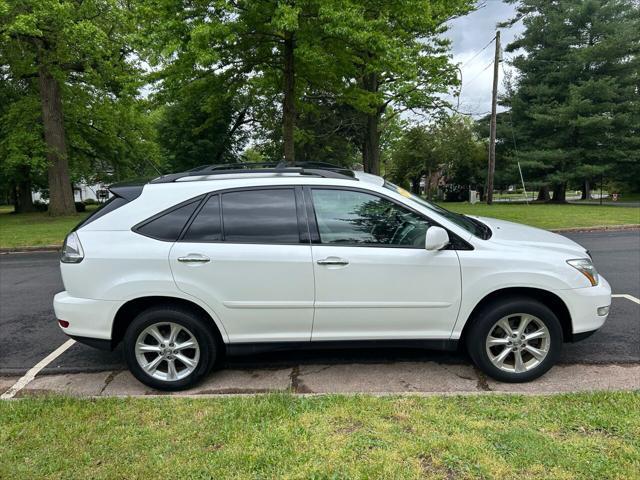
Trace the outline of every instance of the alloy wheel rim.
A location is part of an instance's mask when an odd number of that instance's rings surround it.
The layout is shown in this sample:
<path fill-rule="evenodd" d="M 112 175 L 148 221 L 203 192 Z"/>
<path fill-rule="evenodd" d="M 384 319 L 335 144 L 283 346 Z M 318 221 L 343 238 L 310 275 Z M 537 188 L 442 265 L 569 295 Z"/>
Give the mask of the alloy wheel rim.
<path fill-rule="evenodd" d="M 548 355 L 551 343 L 550 333 L 544 322 L 534 315 L 523 313 L 514 313 L 499 319 L 491 328 L 485 342 L 486 351 L 490 361 L 497 368 L 502 371 L 519 374 L 527 372 L 539 366 Z"/>
<path fill-rule="evenodd" d="M 171 322 L 158 322 L 147 327 L 139 334 L 135 346 L 135 354 L 137 362 L 144 372 L 151 377 L 162 381 L 171 382 L 183 379 L 190 375 L 199 366 L 200 350 L 197 340 L 191 331 L 181 325 Z"/>

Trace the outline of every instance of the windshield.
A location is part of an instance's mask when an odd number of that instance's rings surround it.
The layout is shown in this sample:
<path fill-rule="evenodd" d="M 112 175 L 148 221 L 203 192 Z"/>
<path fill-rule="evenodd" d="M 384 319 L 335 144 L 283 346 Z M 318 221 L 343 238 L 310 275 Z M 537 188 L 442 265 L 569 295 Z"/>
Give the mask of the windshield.
<path fill-rule="evenodd" d="M 425 200 L 418 196 L 390 182 L 385 180 L 384 187 L 397 193 L 414 202 L 435 212 L 451 221 L 468 232 L 483 239 L 488 239 L 491 235 L 491 231 L 489 227 L 483 223 L 477 220 L 462 214 L 455 213 L 443 208 L 438 205 Z"/>

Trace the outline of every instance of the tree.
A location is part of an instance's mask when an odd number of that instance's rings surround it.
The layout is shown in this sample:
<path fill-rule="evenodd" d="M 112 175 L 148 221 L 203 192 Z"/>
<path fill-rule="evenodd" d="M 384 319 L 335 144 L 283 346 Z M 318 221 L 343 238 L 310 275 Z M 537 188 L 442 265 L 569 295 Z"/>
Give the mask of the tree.
<path fill-rule="evenodd" d="M 274 103 L 281 105 L 279 133 L 267 132 L 268 136 L 281 145 L 285 161 L 291 163 L 295 161 L 296 126 L 304 91 L 313 90 L 325 91 L 342 80 L 345 62 L 340 49 L 323 37 L 329 30 L 328 26 L 338 18 L 340 2 L 323 2 L 319 0 L 294 0 L 287 2 L 273 0 L 257 2 L 243 1 L 219 1 L 190 3 L 187 9 L 182 4 L 167 0 L 160 2 L 149 2 L 144 9 L 148 23 L 147 56 L 153 65 L 157 65 L 167 72 L 182 72 L 183 77 L 219 76 L 225 83 L 227 90 L 241 96 L 252 121 L 266 125 L 272 125 Z"/>
<path fill-rule="evenodd" d="M 427 126 L 419 125 L 408 128 L 394 148 L 393 157 L 392 181 L 403 184 L 409 182 L 413 191 L 418 194 L 421 178 L 426 176 L 427 195 L 430 199 L 433 192 L 433 179 L 443 177 L 451 189 L 463 192 L 467 191 L 470 185 L 482 185 L 485 173 L 486 146 L 476 136 L 473 122 L 470 118 L 459 115 L 442 117 Z"/>
<path fill-rule="evenodd" d="M 35 211 L 35 207 L 32 201 L 32 189 L 37 172 L 42 170 L 46 163 L 42 139 L 42 130 L 39 120 L 39 106 L 34 96 L 33 88 L 30 82 L 12 80 L 6 69 L 0 75 L 0 173 L 0 188 L 6 192 L 15 206 L 15 211 L 19 213 Z"/>
<path fill-rule="evenodd" d="M 424 126 L 416 125 L 406 130 L 399 141 L 392 155 L 393 168 L 391 174 L 393 181 L 402 184 L 408 181 L 413 192 L 419 195 L 420 191 L 420 182 L 423 176 L 427 175 L 429 180 L 433 171 L 439 168 L 440 162 L 436 155 L 436 140 L 433 134 L 433 130 Z"/>
<path fill-rule="evenodd" d="M 148 27 L 148 50 L 151 63 L 165 69 L 181 69 L 199 76 L 218 75 L 225 77 L 229 91 L 239 91 L 249 103 L 251 115 L 267 139 L 279 145 L 286 162 L 293 162 L 296 157 L 296 147 L 309 146 L 309 125 L 330 111 L 342 112 L 359 111 L 357 148 L 362 150 L 366 171 L 379 171 L 381 119 L 390 105 L 396 115 L 407 109 L 427 110 L 442 102 L 437 95 L 456 82 L 456 75 L 447 55 L 447 42 L 439 37 L 447 20 L 470 9 L 471 0 L 403 2 L 399 0 L 390 2 L 354 0 L 226 1 L 189 2 L 187 9 L 180 3 L 164 0 L 146 4 Z M 355 124 L 349 120 L 349 129 L 337 128 L 351 142 Z M 272 107 L 281 105 L 281 114 L 276 117 Z M 278 118 L 277 129 L 273 118 Z"/>
<path fill-rule="evenodd" d="M 461 191 L 467 191 L 468 187 L 480 189 L 484 186 L 487 172 L 486 168 L 487 144 L 480 140 L 475 131 L 475 125 L 470 117 L 459 115 L 455 115 L 442 118 L 437 127 L 437 154 L 443 166 L 443 171 L 447 184 L 459 187 Z"/>
<path fill-rule="evenodd" d="M 522 19 L 525 29 L 522 36 L 506 47 L 508 52 L 518 52 L 511 62 L 519 71 L 515 92 L 510 101 L 523 169 L 553 187 L 553 201 L 564 202 L 567 184 L 581 182 L 588 187 L 588 181 L 603 174 L 619 177 L 640 174 L 640 138 L 640 92 L 638 88 L 638 72 L 640 68 L 640 7 L 633 0 L 561 0 L 553 2 L 542 0 L 522 0 L 518 5 L 516 17 L 510 23 Z"/>
<path fill-rule="evenodd" d="M 381 120 L 390 105 L 396 115 L 406 111 L 417 113 L 433 110 L 445 105 L 440 94 L 448 92 L 457 82 L 457 72 L 448 55 L 449 42 L 440 36 L 446 29 L 446 22 L 452 18 L 470 12 L 474 3 L 466 0 L 444 1 L 421 1 L 413 2 L 378 0 L 354 1 L 354 7 L 347 9 L 341 17 L 344 25 L 341 31 L 342 40 L 352 53 L 356 69 L 356 81 L 345 90 L 345 100 L 363 113 L 363 137 L 361 141 L 364 170 L 378 175 L 380 171 L 380 156 Z"/>
<path fill-rule="evenodd" d="M 170 170 L 179 171 L 207 164 L 229 163 L 237 161 L 240 150 L 246 142 L 248 131 L 244 128 L 249 118 L 248 107 L 239 99 L 226 90 L 224 81 L 218 76 L 212 75 L 182 82 L 170 89 L 165 86 L 162 93 L 155 101 L 160 104 L 156 126 L 158 130 L 158 139 L 166 165 Z M 163 105 L 163 99 L 169 100 Z"/>
<path fill-rule="evenodd" d="M 134 97 L 140 85 L 137 82 L 137 69 L 130 57 L 129 37 L 134 28 L 133 18 L 126 4 L 113 0 L 16 0 L 9 2 L 2 0 L 0 4 L 0 60 L 6 80 L 21 87 L 25 96 L 21 101 L 24 107 L 29 104 L 29 117 L 41 124 L 47 164 L 47 185 L 50 199 L 49 210 L 50 215 L 74 214 L 75 210 L 72 189 L 73 164 L 80 170 L 91 171 L 81 165 L 127 162 L 123 154 L 136 146 L 148 147 L 140 130 L 143 126 L 140 117 L 144 108 Z M 34 161 L 28 161 L 27 143 L 19 148 L 22 153 L 12 155 L 13 163 L 21 154 L 25 165 Z M 117 145 L 127 143 L 127 147 L 117 150 Z M 38 105 L 38 114 L 31 108 Z"/>

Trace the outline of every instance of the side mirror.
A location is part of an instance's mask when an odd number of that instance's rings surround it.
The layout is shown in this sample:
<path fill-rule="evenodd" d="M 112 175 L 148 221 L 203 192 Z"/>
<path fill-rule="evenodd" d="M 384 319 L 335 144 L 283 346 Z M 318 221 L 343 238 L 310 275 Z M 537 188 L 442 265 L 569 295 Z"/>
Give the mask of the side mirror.
<path fill-rule="evenodd" d="M 432 226 L 427 229 L 426 234 L 425 249 L 429 251 L 434 251 L 441 250 L 449 244 L 449 238 L 448 234 L 446 230 L 440 227 L 436 226 Z"/>

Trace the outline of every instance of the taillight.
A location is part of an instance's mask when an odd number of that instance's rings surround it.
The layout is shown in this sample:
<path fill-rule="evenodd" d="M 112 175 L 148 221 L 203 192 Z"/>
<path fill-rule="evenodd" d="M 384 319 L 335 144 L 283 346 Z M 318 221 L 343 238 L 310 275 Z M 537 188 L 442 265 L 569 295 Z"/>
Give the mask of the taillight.
<path fill-rule="evenodd" d="M 66 328 L 69 326 L 69 322 L 68 321 L 59 319 L 58 322 L 61 327 Z"/>
<path fill-rule="evenodd" d="M 66 263 L 79 263 L 83 260 L 84 254 L 83 249 L 78 236 L 76 232 L 71 232 L 66 238 L 62 249 L 61 258 L 61 262 Z"/>

